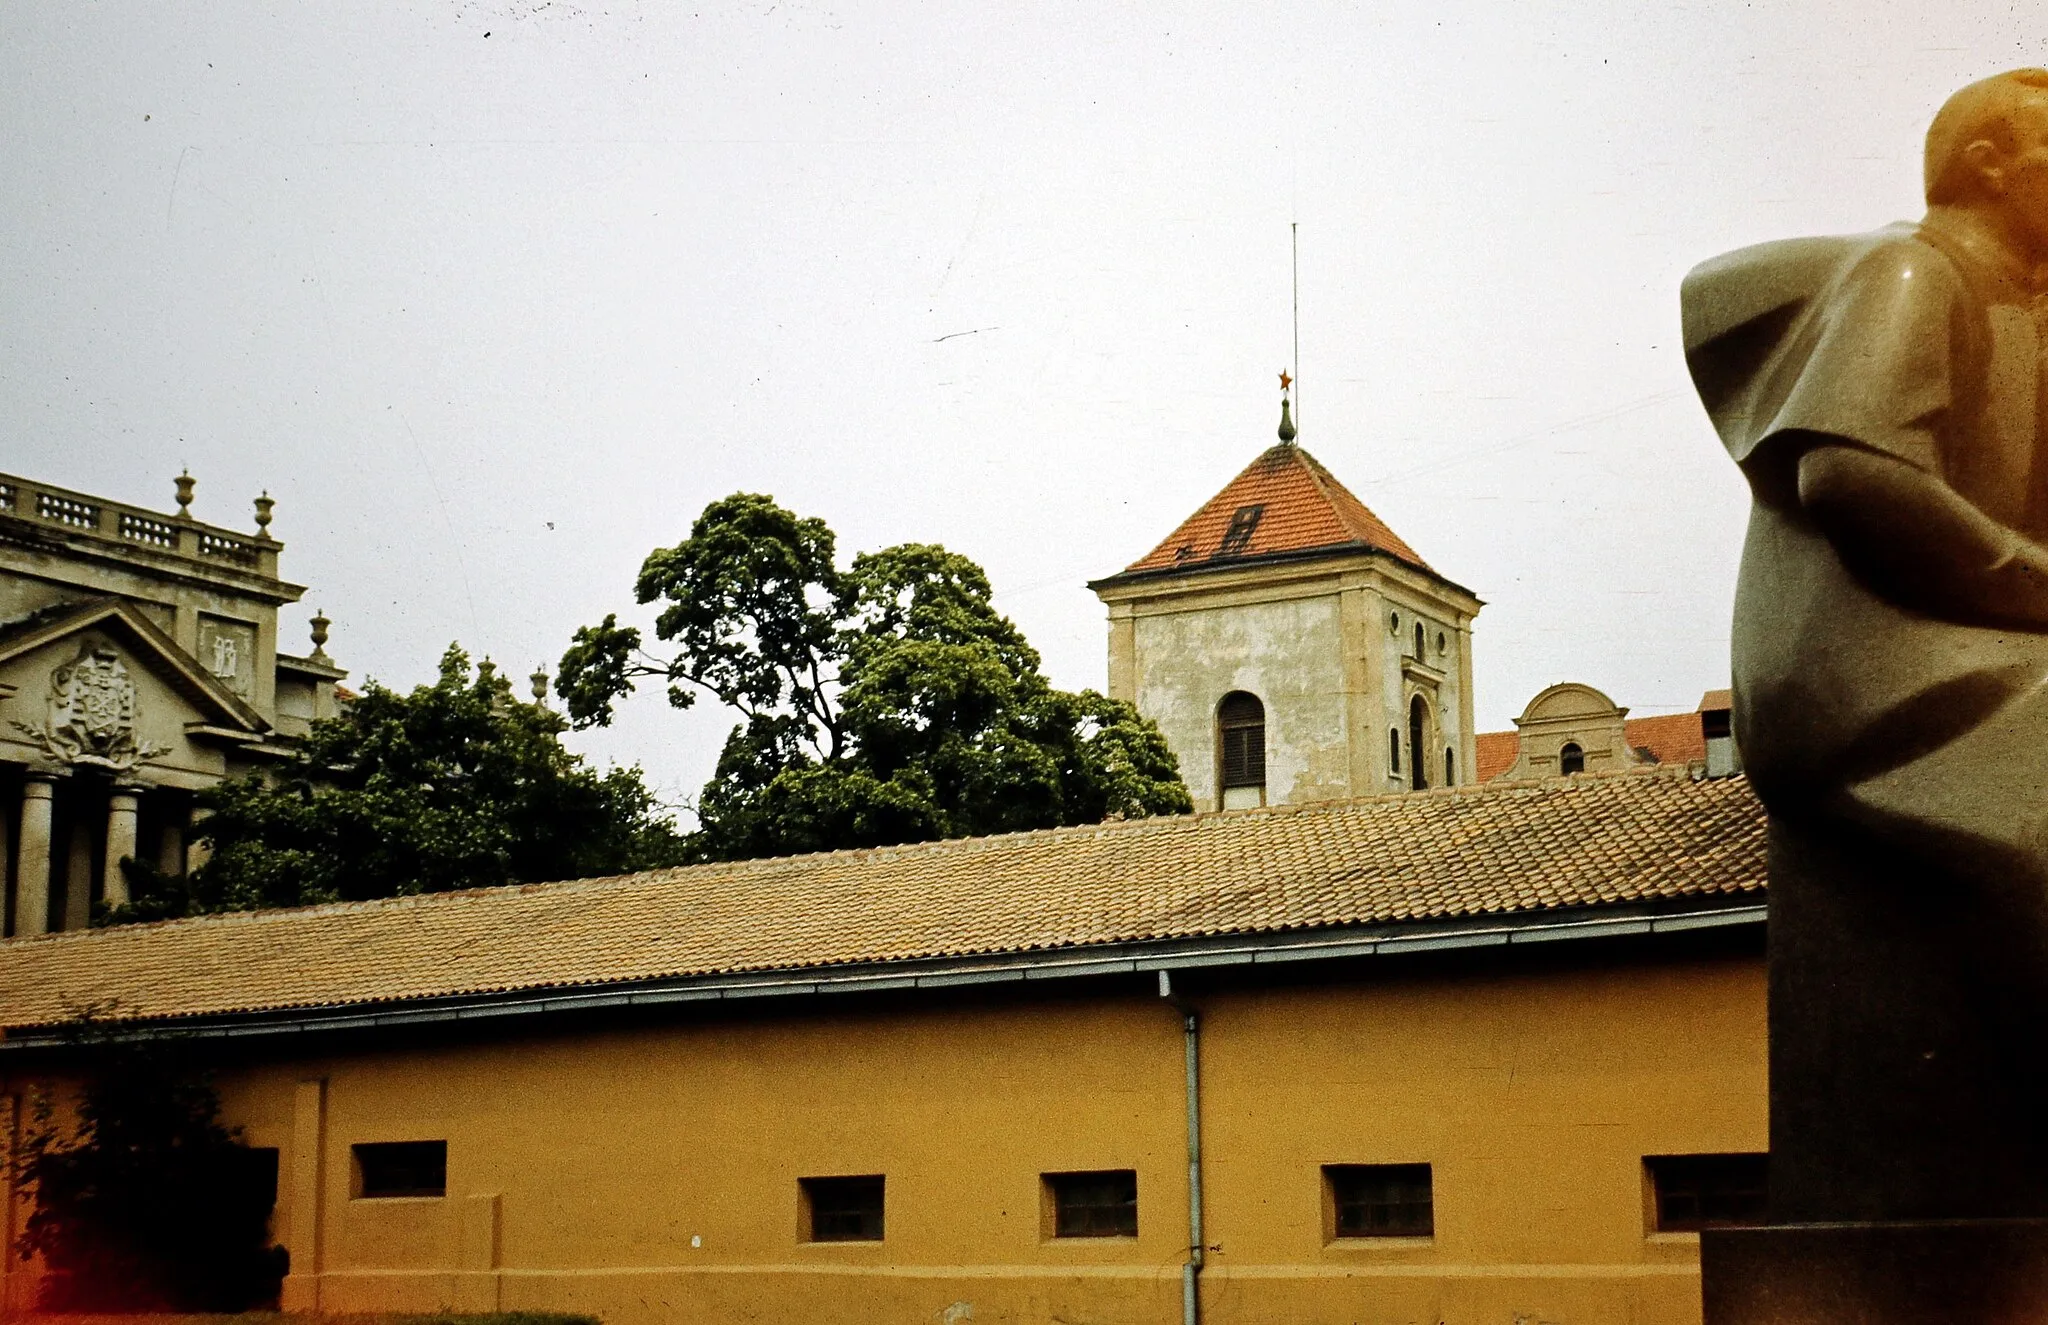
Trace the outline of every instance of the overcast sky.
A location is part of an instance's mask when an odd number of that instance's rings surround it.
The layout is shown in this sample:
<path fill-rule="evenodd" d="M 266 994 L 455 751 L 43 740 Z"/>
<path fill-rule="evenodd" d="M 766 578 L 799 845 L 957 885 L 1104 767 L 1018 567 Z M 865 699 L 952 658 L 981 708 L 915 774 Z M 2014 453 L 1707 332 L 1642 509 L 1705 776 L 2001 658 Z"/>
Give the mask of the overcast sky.
<path fill-rule="evenodd" d="M 1547 683 L 1589 681 L 1641 714 L 1687 709 L 1726 678 L 1728 613 L 1747 497 L 1690 393 L 1677 343 L 1676 283 L 1693 262 L 1763 238 L 1866 229 L 1918 213 L 1919 137 L 1942 97 L 1971 78 L 2048 59 L 2048 12 L 2008 0 L 1319 4 L 1109 6 L 527 3 L 142 6 L 11 0 L 0 8 L 0 469 L 163 510 L 189 464 L 201 519 L 250 530 L 257 491 L 274 494 L 286 576 L 313 587 L 282 633 L 298 649 L 316 606 L 336 620 L 330 651 L 359 678 L 414 684 L 453 639 L 523 675 L 608 610 L 639 622 L 630 585 L 647 550 L 679 541 L 705 502 L 739 489 L 766 493 L 837 530 L 842 552 L 933 540 L 980 561 L 1061 686 L 1104 684 L 1104 612 L 1083 584 L 1137 559 L 1271 441 L 1290 344 L 1289 223 L 1299 222 L 1301 441 L 1441 571 L 1484 597 L 1475 648 L 1480 726 L 1501 729 Z M 617 729 L 572 739 L 599 758 L 639 761 L 668 795 L 694 795 L 730 720 L 711 709 L 672 713 L 655 694 L 629 704 Z"/>

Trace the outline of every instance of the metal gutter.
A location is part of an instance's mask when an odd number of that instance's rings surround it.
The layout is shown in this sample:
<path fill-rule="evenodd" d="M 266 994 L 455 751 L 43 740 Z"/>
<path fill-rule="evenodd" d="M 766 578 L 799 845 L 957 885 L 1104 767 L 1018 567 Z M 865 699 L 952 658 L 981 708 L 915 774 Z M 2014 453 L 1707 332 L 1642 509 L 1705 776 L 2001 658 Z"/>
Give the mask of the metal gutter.
<path fill-rule="evenodd" d="M 246 1039 L 498 1020 L 523 1016 L 745 1000 L 812 997 L 1121 976 L 1197 968 L 1227 969 L 1672 933 L 1763 925 L 1767 908 L 1759 902 L 1617 917 L 1587 918 L 1584 913 L 1362 928 L 1310 936 L 1298 932 L 1118 945 L 1112 956 L 1098 949 L 1089 952 L 1023 953 L 874 964 L 867 968 L 689 976 L 624 985 L 499 991 L 395 1003 L 298 1008 L 161 1019 L 137 1023 L 114 1038 Z M 68 1045 L 62 1029 L 34 1028 L 0 1037 L 0 1056 L 13 1056 Z"/>

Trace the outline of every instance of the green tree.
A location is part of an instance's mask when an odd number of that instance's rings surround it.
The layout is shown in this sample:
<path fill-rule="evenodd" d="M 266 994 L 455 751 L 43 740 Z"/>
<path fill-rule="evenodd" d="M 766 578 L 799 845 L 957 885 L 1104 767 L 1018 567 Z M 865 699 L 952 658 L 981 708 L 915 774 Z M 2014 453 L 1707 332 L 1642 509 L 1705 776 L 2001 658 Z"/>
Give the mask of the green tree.
<path fill-rule="evenodd" d="M 844 571 L 836 565 L 834 536 L 822 521 L 797 517 L 766 496 L 742 493 L 714 502 L 695 521 L 685 542 L 650 553 L 635 585 L 640 604 L 661 603 L 653 632 L 674 649 L 666 658 L 646 651 L 641 632 L 612 616 L 576 631 L 559 669 L 558 689 L 576 726 L 607 725 L 615 703 L 645 678 L 660 678 L 678 709 L 707 694 L 740 716 L 701 795 L 691 849 L 701 859 L 728 859 L 983 834 L 1188 811 L 1192 806 L 1162 735 L 1130 705 L 1091 691 L 1061 692 L 1045 681 L 1037 654 L 993 604 L 987 576 L 974 562 L 935 545 L 907 544 L 858 555 Z"/>
<path fill-rule="evenodd" d="M 88 1013 L 75 1022 L 71 1035 L 89 1064 L 72 1110 L 61 1116 L 47 1090 L 34 1096 L 30 1125 L 14 1160 L 16 1179 L 32 1192 L 34 1204 L 14 1248 L 23 1260 L 40 1255 L 45 1269 L 39 1305 L 48 1312 L 237 1312 L 275 1301 L 285 1264 L 284 1251 L 271 1245 L 269 1225 L 276 1194 L 276 1151 L 253 1151 L 219 1121 L 219 1098 L 170 1044 L 118 1043 Z"/>
<path fill-rule="evenodd" d="M 543 705 L 521 701 L 488 661 L 474 667 L 459 646 L 449 646 L 435 682 L 404 693 L 372 683 L 335 718 L 316 723 L 290 764 L 278 772 L 226 782 L 200 794 L 206 816 L 197 834 L 211 854 L 186 878 L 169 878 L 133 861 L 127 867 L 137 901 L 109 915 L 113 922 L 204 912 L 256 909 L 618 873 L 677 863 L 684 843 L 634 767 L 595 772 L 559 743 L 568 721 Z"/>

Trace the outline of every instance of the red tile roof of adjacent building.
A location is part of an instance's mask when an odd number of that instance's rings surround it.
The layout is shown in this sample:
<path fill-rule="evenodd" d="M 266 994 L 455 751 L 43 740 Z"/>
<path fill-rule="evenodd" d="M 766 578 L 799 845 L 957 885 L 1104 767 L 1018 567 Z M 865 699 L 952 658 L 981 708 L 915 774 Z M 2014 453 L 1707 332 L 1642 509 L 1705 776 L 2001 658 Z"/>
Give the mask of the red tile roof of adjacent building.
<path fill-rule="evenodd" d="M 1506 772 L 1515 762 L 1519 753 L 1519 733 L 1514 731 L 1480 733 L 1475 736 L 1476 750 L 1476 779 L 1483 784 Z"/>
<path fill-rule="evenodd" d="M 1632 748 L 1647 753 L 1659 763 L 1683 765 L 1706 759 L 1706 746 L 1699 712 L 1692 712 L 1625 720 L 1624 727 L 1626 740 Z"/>
<path fill-rule="evenodd" d="M 1323 550 L 1360 549 L 1382 551 L 1414 567 L 1435 573 L 1422 558 L 1306 451 L 1288 442 L 1267 449 L 1151 552 L 1127 568 L 1124 574 L 1198 567 L 1208 563 L 1239 564 L 1245 560 Z M 1240 512 L 1258 508 L 1241 540 L 1225 547 Z"/>
<path fill-rule="evenodd" d="M 84 1006 L 105 1006 L 114 1019 L 161 1019 L 363 1004 L 980 955 L 1082 951 L 1099 945 L 1495 916 L 1760 894 L 1765 885 L 1764 811 L 1743 777 L 1696 780 L 1681 770 L 1651 769 L 1243 811 L 1121 822 L 983 838 L 681 868 L 615 878 L 520 886 L 66 932 L 0 942 L 0 1027 L 58 1025 Z"/>
<path fill-rule="evenodd" d="M 1624 723 L 1625 740 L 1632 749 L 1648 755 L 1656 764 L 1683 766 L 1706 760 L 1706 746 L 1701 714 L 1731 708 L 1731 690 L 1721 689 L 1706 691 L 1694 712 L 1626 719 Z M 1476 779 L 1483 783 L 1509 771 L 1519 756 L 1519 733 L 1512 730 L 1476 734 Z"/>

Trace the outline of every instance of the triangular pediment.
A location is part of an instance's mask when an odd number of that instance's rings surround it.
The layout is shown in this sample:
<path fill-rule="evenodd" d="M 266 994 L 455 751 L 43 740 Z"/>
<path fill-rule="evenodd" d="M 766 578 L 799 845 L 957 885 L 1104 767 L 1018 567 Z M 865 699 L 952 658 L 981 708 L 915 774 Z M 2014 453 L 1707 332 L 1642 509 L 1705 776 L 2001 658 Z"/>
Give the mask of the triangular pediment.
<path fill-rule="evenodd" d="M 51 608 L 0 627 L 0 670 L 32 655 L 84 652 L 95 639 L 117 644 L 125 662 L 141 666 L 191 708 L 186 725 L 201 727 L 225 736 L 260 737 L 271 725 L 253 708 L 227 688 L 136 606 L 121 599 L 102 599 Z"/>

